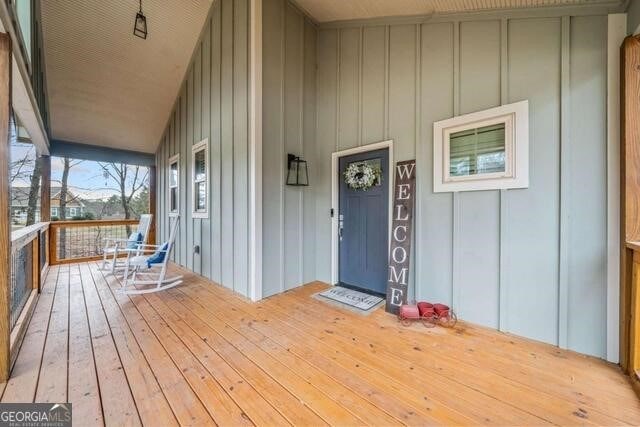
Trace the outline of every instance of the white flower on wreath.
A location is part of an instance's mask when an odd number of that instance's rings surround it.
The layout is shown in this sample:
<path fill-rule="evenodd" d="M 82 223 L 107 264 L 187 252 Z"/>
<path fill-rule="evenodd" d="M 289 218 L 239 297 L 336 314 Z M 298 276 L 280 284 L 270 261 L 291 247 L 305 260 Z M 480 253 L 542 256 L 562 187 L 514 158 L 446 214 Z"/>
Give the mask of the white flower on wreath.
<path fill-rule="evenodd" d="M 366 191 L 377 183 L 381 178 L 382 172 L 379 166 L 372 166 L 363 162 L 361 163 L 351 163 L 346 169 L 344 173 L 344 178 L 347 185 L 353 189 Z"/>

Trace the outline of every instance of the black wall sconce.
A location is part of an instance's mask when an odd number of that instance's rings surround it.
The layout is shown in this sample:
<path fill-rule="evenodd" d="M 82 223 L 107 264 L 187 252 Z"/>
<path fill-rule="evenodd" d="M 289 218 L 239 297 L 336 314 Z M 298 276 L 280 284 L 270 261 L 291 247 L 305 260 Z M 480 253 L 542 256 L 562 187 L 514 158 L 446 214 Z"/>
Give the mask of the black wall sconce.
<path fill-rule="evenodd" d="M 308 177 L 307 162 L 299 157 L 292 154 L 288 154 L 288 171 L 286 183 L 287 185 L 296 186 L 309 186 Z"/>
<path fill-rule="evenodd" d="M 138 37 L 145 39 L 147 38 L 147 25 L 146 18 L 142 11 L 142 0 L 139 0 L 139 11 L 136 15 L 134 23 L 134 27 L 133 34 Z"/>

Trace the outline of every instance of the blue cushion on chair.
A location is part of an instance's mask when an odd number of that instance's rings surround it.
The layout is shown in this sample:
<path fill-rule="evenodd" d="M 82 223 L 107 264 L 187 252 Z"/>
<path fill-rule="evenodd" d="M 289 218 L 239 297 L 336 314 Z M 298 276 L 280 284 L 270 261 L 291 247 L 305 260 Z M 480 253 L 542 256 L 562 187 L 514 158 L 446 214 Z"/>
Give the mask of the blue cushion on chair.
<path fill-rule="evenodd" d="M 127 243 L 127 249 L 137 249 L 139 244 L 143 243 L 143 237 L 142 233 L 137 232 L 133 232 L 129 237 Z"/>
<path fill-rule="evenodd" d="M 164 261 L 169 244 L 169 242 L 164 242 L 166 243 L 163 243 L 159 250 L 158 250 L 147 259 L 147 264 L 149 268 L 150 268 L 152 264 L 158 264 L 163 262 Z"/>

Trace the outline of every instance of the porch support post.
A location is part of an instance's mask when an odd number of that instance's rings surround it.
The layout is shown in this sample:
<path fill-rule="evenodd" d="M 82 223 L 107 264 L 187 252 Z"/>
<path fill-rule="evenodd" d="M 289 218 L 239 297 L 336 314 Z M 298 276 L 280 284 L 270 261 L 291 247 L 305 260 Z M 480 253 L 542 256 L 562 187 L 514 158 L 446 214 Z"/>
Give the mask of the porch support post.
<path fill-rule="evenodd" d="M 156 244 L 156 237 L 157 209 L 156 205 L 157 185 L 157 175 L 155 166 L 149 166 L 149 213 L 153 215 L 152 220 L 149 231 L 148 244 Z"/>
<path fill-rule="evenodd" d="M 8 380 L 10 368 L 10 261 L 11 239 L 9 195 L 10 188 L 9 179 L 10 151 L 9 144 L 9 123 L 11 100 L 11 41 L 9 35 L 5 33 L 0 33 L 0 382 Z"/>
<path fill-rule="evenodd" d="M 621 262 L 620 267 L 620 363 L 624 371 L 630 373 L 637 368 L 632 357 L 634 353 L 632 345 L 638 343 L 640 336 L 633 336 L 638 333 L 632 326 L 636 321 L 635 316 L 639 314 L 634 305 L 634 286 L 638 286 L 638 281 L 633 282 L 633 250 L 627 248 L 628 242 L 636 243 L 640 241 L 640 126 L 638 119 L 640 115 L 640 106 L 637 95 L 640 91 L 640 37 L 630 36 L 625 39 L 621 48 L 621 107 L 620 172 L 621 176 L 620 189 Z"/>
<path fill-rule="evenodd" d="M 41 208 L 40 217 L 42 222 L 49 222 L 51 209 L 50 208 L 50 193 L 51 171 L 51 158 L 48 156 L 42 156 L 37 160 L 41 162 Z"/>

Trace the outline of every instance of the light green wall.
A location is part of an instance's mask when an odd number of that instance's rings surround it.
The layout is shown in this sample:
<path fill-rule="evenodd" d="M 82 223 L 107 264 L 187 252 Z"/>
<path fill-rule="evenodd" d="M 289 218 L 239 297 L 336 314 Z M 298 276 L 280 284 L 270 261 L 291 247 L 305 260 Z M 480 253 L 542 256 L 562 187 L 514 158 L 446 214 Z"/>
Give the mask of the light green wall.
<path fill-rule="evenodd" d="M 320 28 L 318 35 L 318 73 L 316 155 L 313 193 L 316 197 L 316 279 L 330 282 L 330 152 L 393 138 L 395 161 L 416 158 L 418 168 L 415 239 L 410 288 L 418 298 L 452 304 L 462 319 L 602 357 L 606 351 L 606 59 L 607 16 L 578 17 L 560 16 L 514 18 L 468 17 L 461 21 L 406 24 L 363 23 L 341 28 Z M 432 192 L 432 122 L 524 99 L 530 102 L 530 188 L 521 190 L 439 193 Z"/>
<path fill-rule="evenodd" d="M 627 24 L 628 34 L 633 34 L 640 25 L 640 0 L 630 0 L 627 10 Z"/>
<path fill-rule="evenodd" d="M 315 160 L 316 55 L 315 51 L 317 31 L 312 23 L 286 0 L 263 0 L 263 240 L 263 295 L 268 296 L 310 281 L 315 280 L 315 194 L 318 172 Z M 308 160 L 310 187 L 294 187 L 285 185 L 288 152 Z"/>
<path fill-rule="evenodd" d="M 160 240 L 168 238 L 169 226 L 167 191 L 167 159 L 175 154 L 180 154 L 180 208 L 181 222 L 173 257 L 176 262 L 246 296 L 248 292 L 248 78 L 248 0 L 222 0 L 215 3 L 198 43 L 156 155 L 158 171 L 158 227 Z M 191 146 L 205 138 L 209 138 L 210 168 L 209 219 L 191 218 Z M 200 253 L 196 254 L 193 249 L 196 245 L 200 247 Z"/>

